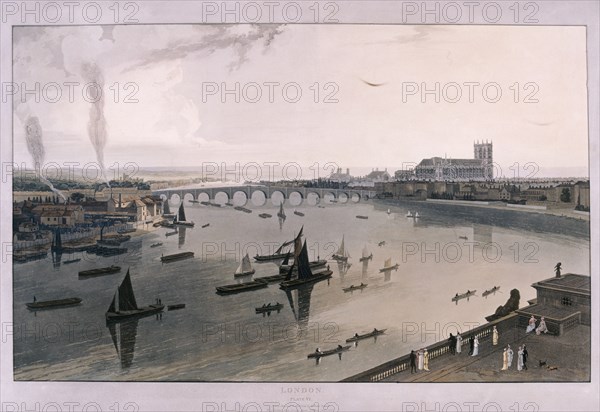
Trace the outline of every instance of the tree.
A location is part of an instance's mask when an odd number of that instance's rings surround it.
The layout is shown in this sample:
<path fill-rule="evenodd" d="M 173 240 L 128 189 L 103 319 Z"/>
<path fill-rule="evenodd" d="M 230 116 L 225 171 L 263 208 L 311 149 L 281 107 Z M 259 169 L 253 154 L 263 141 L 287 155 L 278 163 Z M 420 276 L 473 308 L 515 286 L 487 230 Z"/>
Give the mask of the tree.
<path fill-rule="evenodd" d="M 73 192 L 70 197 L 73 201 L 77 203 L 82 201 L 84 199 L 85 195 L 79 192 Z"/>
<path fill-rule="evenodd" d="M 571 201 L 571 197 L 570 190 L 567 188 L 563 188 L 560 196 L 560 200 L 563 202 L 568 203 Z"/>

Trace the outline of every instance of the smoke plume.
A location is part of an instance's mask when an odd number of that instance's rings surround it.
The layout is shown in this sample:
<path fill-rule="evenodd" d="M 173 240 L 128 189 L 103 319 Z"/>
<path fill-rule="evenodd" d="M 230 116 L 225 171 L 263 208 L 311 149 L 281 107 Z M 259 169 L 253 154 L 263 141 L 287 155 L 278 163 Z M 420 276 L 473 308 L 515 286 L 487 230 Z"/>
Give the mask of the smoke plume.
<path fill-rule="evenodd" d="M 107 126 L 104 114 L 104 77 L 101 69 L 95 62 L 87 62 L 82 64 L 82 76 L 89 86 L 87 89 L 89 97 L 92 103 L 88 125 L 88 135 L 96 153 L 97 160 L 102 171 L 104 178 L 109 185 L 105 168 L 104 159 L 104 150 L 107 139 Z"/>
<path fill-rule="evenodd" d="M 42 129 L 38 117 L 29 115 L 26 119 L 24 125 L 28 150 L 33 160 L 36 173 L 43 182 L 48 185 L 53 192 L 57 194 L 66 202 L 66 198 L 62 192 L 55 188 L 51 182 L 44 177 L 41 171 L 44 162 L 45 152 L 43 141 Z"/>

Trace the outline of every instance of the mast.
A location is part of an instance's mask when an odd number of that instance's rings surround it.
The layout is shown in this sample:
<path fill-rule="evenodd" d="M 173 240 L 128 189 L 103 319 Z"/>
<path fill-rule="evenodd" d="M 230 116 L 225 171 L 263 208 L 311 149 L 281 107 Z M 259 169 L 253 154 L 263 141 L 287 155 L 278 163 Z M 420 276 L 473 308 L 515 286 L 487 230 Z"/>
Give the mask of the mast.
<path fill-rule="evenodd" d="M 179 221 L 185 222 L 186 220 L 186 219 L 183 202 L 182 200 L 180 207 L 179 208 Z"/>
<path fill-rule="evenodd" d="M 118 290 L 118 304 L 120 310 L 137 310 L 138 308 L 133 289 L 130 277 L 129 268 L 126 275 Z"/>

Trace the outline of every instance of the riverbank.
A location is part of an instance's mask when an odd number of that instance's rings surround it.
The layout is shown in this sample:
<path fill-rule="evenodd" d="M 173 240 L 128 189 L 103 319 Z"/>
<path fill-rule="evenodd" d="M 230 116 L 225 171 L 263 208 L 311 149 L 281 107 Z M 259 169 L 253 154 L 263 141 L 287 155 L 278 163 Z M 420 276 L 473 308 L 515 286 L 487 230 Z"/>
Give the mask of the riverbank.
<path fill-rule="evenodd" d="M 531 209 L 509 208 L 504 205 L 476 203 L 470 204 L 464 202 L 456 203 L 452 201 L 437 202 L 403 199 L 372 199 L 376 209 L 384 210 L 391 206 L 403 208 L 402 215 L 409 211 L 418 212 L 421 217 L 420 221 L 435 220 L 441 215 L 449 216 L 469 224 L 482 224 L 521 230 L 527 230 L 535 232 L 548 232 L 590 240 L 590 217 L 577 214 L 575 210 L 555 209 L 542 210 L 538 209 Z"/>

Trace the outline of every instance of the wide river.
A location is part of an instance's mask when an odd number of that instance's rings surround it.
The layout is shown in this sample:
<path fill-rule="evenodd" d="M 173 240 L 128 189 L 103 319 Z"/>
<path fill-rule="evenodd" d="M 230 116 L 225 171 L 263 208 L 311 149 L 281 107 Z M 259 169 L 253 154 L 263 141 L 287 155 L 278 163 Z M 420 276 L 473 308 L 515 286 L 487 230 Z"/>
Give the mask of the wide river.
<path fill-rule="evenodd" d="M 506 302 L 513 287 L 521 292 L 521 306 L 536 295 L 531 283 L 553 276 L 553 266 L 560 260 L 564 271 L 589 275 L 589 230 L 585 222 L 535 213 L 419 203 L 333 203 L 320 208 L 306 204 L 295 207 L 304 217 L 293 214 L 294 206 L 286 204 L 287 220 L 281 225 L 276 216 L 277 208 L 270 201 L 264 207 L 248 206 L 254 213 L 248 214 L 226 207 L 219 208 L 185 202 L 187 219 L 196 222 L 195 228 L 182 230 L 177 235 L 165 236 L 171 229 L 157 229 L 124 243 L 128 250 L 126 255 L 100 258 L 85 252 L 61 256 L 62 260 L 82 258 L 79 263 L 53 264 L 52 258 L 14 265 L 14 367 L 16 380 L 319 381 L 338 381 L 444 338 L 453 333 L 485 323 L 484 317 Z M 293 238 L 303 225 L 310 258 L 329 258 L 344 237 L 352 265 L 346 269 L 331 260 L 332 278 L 287 294 L 275 283 L 264 289 L 226 296 L 216 295 L 214 287 L 236 282 L 233 275 L 243 254 L 271 253 L 276 245 Z M 103 319 L 116 290 L 129 268 L 138 305 L 154 303 L 158 297 L 166 305 L 185 303 L 185 308 L 120 324 L 111 332 Z M 362 341 L 341 356 L 323 357 L 319 363 L 306 357 L 318 347 L 329 350 L 355 334 L 376 329 L 387 328 L 386 335 Z M 38 301 L 77 296 L 84 300 L 79 306 L 31 313 L 25 306 L 35 295 Z M 113 264 L 123 267 L 120 273 L 83 280 L 78 279 L 78 271 Z M 161 265 L 160 255 L 193 250 L 194 258 Z M 256 314 L 254 308 L 268 302 L 285 304 L 282 310 L 267 316 Z M 253 264 L 257 277 L 279 273 L 275 263 Z M 456 304 L 450 298 L 468 290 L 477 290 L 477 295 Z M 400 265 L 398 271 L 379 273 L 387 258 Z M 362 283 L 369 287 L 346 294 L 341 288 Z M 374 256 L 365 264 L 359 262 L 364 246 Z M 500 285 L 500 291 L 484 299 L 480 292 Z M 409 209 L 422 215 L 418 220 L 405 217 Z M 274 216 L 268 220 L 257 217 L 263 211 Z M 160 241 L 163 246 L 149 247 Z"/>

